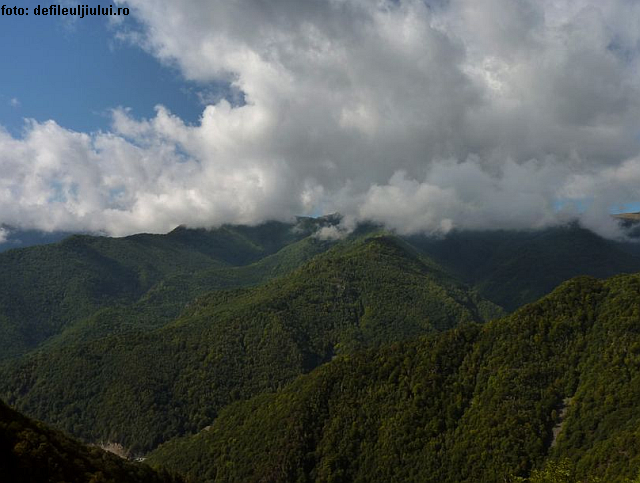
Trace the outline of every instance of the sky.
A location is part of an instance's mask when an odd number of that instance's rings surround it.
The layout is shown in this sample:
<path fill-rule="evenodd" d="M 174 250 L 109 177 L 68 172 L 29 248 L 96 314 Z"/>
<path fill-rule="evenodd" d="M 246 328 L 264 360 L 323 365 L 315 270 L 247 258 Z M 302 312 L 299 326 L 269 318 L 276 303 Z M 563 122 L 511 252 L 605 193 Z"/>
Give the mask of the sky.
<path fill-rule="evenodd" d="M 227 223 L 249 223 L 336 212 L 343 213 L 343 232 L 364 220 L 381 223 L 401 233 L 444 233 L 452 229 L 529 229 L 550 226 L 578 218 L 583 225 L 609 237 L 619 235 L 611 211 L 640 210 L 640 2 L 627 0 L 316 0 L 118 0 L 112 5 L 130 10 L 129 16 L 71 18 L 33 15 L 37 2 L 22 2 L 30 16 L 0 16 L 0 224 L 29 229 L 100 232 L 118 236 L 141 232 L 165 233 L 180 224 L 209 227 Z"/>

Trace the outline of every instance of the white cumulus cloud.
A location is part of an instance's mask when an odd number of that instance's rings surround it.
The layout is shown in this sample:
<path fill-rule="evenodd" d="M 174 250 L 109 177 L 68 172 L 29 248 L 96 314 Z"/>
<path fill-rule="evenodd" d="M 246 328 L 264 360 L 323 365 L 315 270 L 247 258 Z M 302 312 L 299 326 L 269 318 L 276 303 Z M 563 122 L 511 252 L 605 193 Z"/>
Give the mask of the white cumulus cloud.
<path fill-rule="evenodd" d="M 126 109 L 114 109 L 111 132 L 76 133 L 53 122 L 29 122 L 22 139 L 0 132 L 0 222 L 28 227 L 100 230 L 119 235 L 141 231 L 165 231 L 178 224 L 210 226 L 226 222 L 254 223 L 271 218 L 286 219 L 295 215 L 339 211 L 349 220 L 373 220 L 403 232 L 446 231 L 452 228 L 539 228 L 580 215 L 586 225 L 610 236 L 616 232 L 608 214 L 611 204 L 640 201 L 639 82 L 640 4 L 627 0 L 600 2 L 589 0 L 462 0 L 440 1 L 408 0 L 274 0 L 267 2 L 256 0 L 120 0 L 138 20 L 139 30 L 118 32 L 165 63 L 177 66 L 185 78 L 203 83 L 225 81 L 245 102 L 233 105 L 223 98 L 206 106 L 198 123 L 191 126 L 159 105 L 155 117 L 142 120 Z M 587 201 L 585 214 L 572 207 L 571 200 Z"/>

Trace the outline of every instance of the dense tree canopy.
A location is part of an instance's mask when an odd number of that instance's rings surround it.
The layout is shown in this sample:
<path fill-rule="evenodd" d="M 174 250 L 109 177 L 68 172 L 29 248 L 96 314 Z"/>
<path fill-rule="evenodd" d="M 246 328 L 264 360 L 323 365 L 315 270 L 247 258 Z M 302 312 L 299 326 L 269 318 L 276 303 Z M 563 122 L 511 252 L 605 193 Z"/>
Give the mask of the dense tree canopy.
<path fill-rule="evenodd" d="M 96 447 L 87 447 L 69 438 L 60 432 L 53 430 L 14 411 L 0 401 L 0 477 L 3 482 L 38 483 L 45 482 L 62 483 L 179 483 L 183 480 L 164 471 L 155 471 L 145 465 L 126 461 L 115 455 Z"/>
<path fill-rule="evenodd" d="M 20 410 L 90 443 L 119 443 L 138 456 L 164 443 L 150 458 L 155 465 L 167 464 L 197 481 L 496 481 L 519 477 L 535 480 L 567 466 L 576 481 L 598 478 L 620 482 L 635 476 L 640 462 L 637 455 L 639 401 L 636 356 L 640 351 L 637 276 L 622 276 L 605 282 L 583 277 L 564 284 L 551 295 L 504 318 L 505 313 L 546 294 L 561 281 L 583 273 L 602 277 L 640 270 L 636 247 L 603 239 L 575 225 L 534 232 L 455 232 L 443 237 L 402 237 L 365 225 L 341 239 L 321 240 L 316 231 L 337 221 L 332 217 L 250 227 L 228 226 L 213 230 L 177 229 L 166 235 L 138 235 L 121 239 L 77 235 L 58 244 L 0 252 L 0 396 Z"/>
<path fill-rule="evenodd" d="M 257 287 L 214 292 L 193 302 L 177 320 L 153 331 L 134 331 L 53 348 L 5 365 L 0 385 L 4 397 L 22 410 L 90 441 L 114 441 L 136 452 L 147 451 L 168 438 L 205 427 L 227 403 L 266 391 L 271 391 L 338 355 L 396 340 L 402 340 L 466 322 L 482 322 L 502 313 L 498 307 L 484 300 L 408 249 L 396 237 L 368 236 L 334 248 L 290 273 Z"/>
<path fill-rule="evenodd" d="M 193 481 L 292 481 L 309 482 L 385 481 L 450 482 L 505 481 L 512 477 L 530 477 L 532 481 L 592 481 L 623 482 L 636 476 L 640 467 L 640 448 L 634 436 L 640 431 L 639 362 L 636 357 L 640 344 L 640 276 L 620 276 L 605 282 L 583 277 L 564 284 L 551 295 L 504 318 L 485 325 L 469 324 L 438 334 L 338 358 L 273 394 L 265 394 L 224 408 L 208 430 L 163 444 L 149 460 L 182 471 Z M 544 479 L 559 466 L 543 466 L 547 460 L 564 461 L 573 479 Z M 561 422 L 563 405 L 569 406 Z M 554 442 L 554 427 L 560 430 Z"/>

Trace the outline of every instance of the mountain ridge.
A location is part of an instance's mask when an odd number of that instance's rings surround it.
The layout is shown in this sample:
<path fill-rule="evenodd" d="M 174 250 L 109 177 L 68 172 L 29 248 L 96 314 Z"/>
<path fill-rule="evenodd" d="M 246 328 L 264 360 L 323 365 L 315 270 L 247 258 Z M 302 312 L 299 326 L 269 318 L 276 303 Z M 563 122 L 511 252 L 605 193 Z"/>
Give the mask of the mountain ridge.
<path fill-rule="evenodd" d="M 150 449 L 169 436 L 199 429 L 222 407 L 233 400 L 275 388 L 331 359 L 335 354 L 394 340 L 401 340 L 465 321 L 481 321 L 501 313 L 499 309 L 407 252 L 398 242 L 386 236 L 374 236 L 343 245 L 336 245 L 290 273 L 256 287 L 217 291 L 193 301 L 179 319 L 151 331 L 133 331 L 43 351 L 0 368 L 3 375 L 0 390 L 6 399 L 28 413 L 57 425 L 88 440 L 106 440 L 120 443 L 136 452 Z M 158 408 L 144 415 L 144 421 L 133 417 L 139 404 Z M 145 403 L 138 400 L 141 386 Z M 403 300 L 411 301 L 406 305 L 397 305 Z M 171 414 L 169 425 L 165 413 Z"/>
<path fill-rule="evenodd" d="M 538 298 L 567 278 L 584 273 L 603 277 L 640 268 L 640 259 L 623 244 L 603 239 L 575 225 L 536 232 L 453 232 L 443 237 L 401 237 L 375 226 L 362 226 L 342 238 L 322 240 L 317 229 L 334 226 L 338 218 L 298 220 L 297 224 L 275 223 L 253 227 L 224 227 L 211 231 L 180 227 L 166 235 L 139 235 L 115 240 L 105 237 L 75 236 L 53 246 L 14 250 L 0 255 L 0 285 L 8 289 L 0 300 L 0 330 L 5 349 L 0 355 L 0 396 L 25 413 L 90 442 L 107 441 L 120 444 L 134 454 L 142 454 L 175 437 L 202 430 L 230 405 L 256 397 L 265 397 L 337 358 L 461 326 L 486 321 L 504 314 L 496 299 L 512 309 Z M 45 330 L 22 348 L 20 331 Z M 42 309 L 44 301 L 52 306 L 33 320 L 19 317 Z"/>

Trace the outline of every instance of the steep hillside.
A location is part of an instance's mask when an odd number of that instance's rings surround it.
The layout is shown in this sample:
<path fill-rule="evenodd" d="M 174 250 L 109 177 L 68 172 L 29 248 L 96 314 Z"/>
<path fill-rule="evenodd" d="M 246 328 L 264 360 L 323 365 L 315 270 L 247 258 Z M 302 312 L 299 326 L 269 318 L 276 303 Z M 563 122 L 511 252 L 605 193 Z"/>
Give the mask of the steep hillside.
<path fill-rule="evenodd" d="M 383 235 L 366 237 L 339 244 L 289 274 L 253 288 L 213 292 L 191 304 L 180 318 L 160 329 L 151 331 L 131 331 L 124 334 L 51 348 L 2 367 L 0 390 L 8 401 L 26 412 L 90 441 L 111 441 L 120 443 L 136 452 L 145 451 L 176 435 L 201 429 L 213 419 L 221 408 L 232 401 L 275 389 L 340 354 L 391 341 L 405 339 L 468 322 L 482 322 L 502 313 L 498 307 L 482 299 L 423 259 L 397 238 Z"/>
<path fill-rule="evenodd" d="M 310 236 L 289 244 L 276 253 L 267 256 L 256 262 L 245 265 L 207 268 L 188 274 L 181 274 L 168 276 L 157 283 L 136 301 L 132 303 L 107 306 L 98 310 L 88 317 L 80 319 L 66 326 L 64 331 L 45 342 L 41 348 L 47 350 L 129 332 L 153 330 L 175 319 L 197 298 L 214 291 L 258 285 L 271 279 L 289 273 L 312 258 L 333 246 L 334 242 L 321 240 Z"/>
<path fill-rule="evenodd" d="M 617 277 L 605 282 L 586 277 L 567 282 L 547 297 L 503 319 L 484 325 L 470 324 L 443 333 L 338 358 L 278 391 L 228 406 L 205 431 L 166 443 L 151 455 L 149 461 L 183 471 L 194 481 L 320 482 L 379 481 L 452 482 L 507 481 L 514 475 L 527 476 L 533 469 L 553 460 L 568 461 L 557 467 L 562 479 L 536 479 L 532 481 L 585 481 L 588 476 L 619 483 L 635 476 L 640 468 L 640 286 L 640 275 Z M 567 409 L 562 426 L 559 421 L 565 405 Z M 553 445 L 554 428 L 561 429 Z"/>
<path fill-rule="evenodd" d="M 36 483 L 49 482 L 88 483 L 105 483 L 109 482 L 128 483 L 178 483 L 182 480 L 163 471 L 156 472 L 145 465 L 129 462 L 95 447 L 87 447 L 57 431 L 51 429 L 16 412 L 0 401 L 0 479 L 4 482 Z"/>

